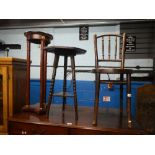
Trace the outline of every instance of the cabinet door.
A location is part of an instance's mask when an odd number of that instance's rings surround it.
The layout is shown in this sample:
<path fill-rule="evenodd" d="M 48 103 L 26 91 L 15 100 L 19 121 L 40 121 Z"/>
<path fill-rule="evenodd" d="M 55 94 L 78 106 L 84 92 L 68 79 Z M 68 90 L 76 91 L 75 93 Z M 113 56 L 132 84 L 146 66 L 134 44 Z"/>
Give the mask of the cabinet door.
<path fill-rule="evenodd" d="M 7 132 L 7 113 L 8 97 L 8 83 L 7 79 L 8 81 L 7 67 L 0 67 L 0 132 Z"/>

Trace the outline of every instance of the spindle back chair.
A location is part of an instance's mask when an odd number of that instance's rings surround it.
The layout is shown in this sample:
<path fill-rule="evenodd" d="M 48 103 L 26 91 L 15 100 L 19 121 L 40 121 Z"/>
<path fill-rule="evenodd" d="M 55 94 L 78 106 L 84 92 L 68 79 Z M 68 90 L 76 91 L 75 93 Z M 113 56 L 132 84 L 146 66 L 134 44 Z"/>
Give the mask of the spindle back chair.
<path fill-rule="evenodd" d="M 99 101 L 100 89 L 100 85 L 101 83 L 105 83 L 110 84 L 108 88 L 109 88 L 114 84 L 120 84 L 120 112 L 123 112 L 123 84 L 127 84 L 127 107 L 128 119 L 128 123 L 131 124 L 131 76 L 132 70 L 128 69 L 124 69 L 125 59 L 125 49 L 126 39 L 126 35 L 124 32 L 122 35 L 116 34 L 105 34 L 97 36 L 95 33 L 94 38 L 94 42 L 95 62 L 95 69 L 92 70 L 93 73 L 95 73 L 95 99 L 94 108 L 93 125 L 97 125 L 97 120 Z M 120 79 L 110 80 L 109 74 L 118 74 L 120 75 Z M 101 74 L 108 74 L 108 80 L 101 80 Z M 126 80 L 124 80 L 124 74 L 126 74 Z M 110 62 L 110 66 L 106 65 Z M 119 65 L 119 66 L 116 65 L 120 64 Z"/>

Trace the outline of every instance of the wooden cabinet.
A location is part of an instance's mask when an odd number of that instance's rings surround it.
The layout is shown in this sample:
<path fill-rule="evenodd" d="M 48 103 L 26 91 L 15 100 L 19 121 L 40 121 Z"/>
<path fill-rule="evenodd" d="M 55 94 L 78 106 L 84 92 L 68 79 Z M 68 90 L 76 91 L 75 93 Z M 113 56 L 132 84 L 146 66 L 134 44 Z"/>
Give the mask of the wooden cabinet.
<path fill-rule="evenodd" d="M 5 57 L 7 58 L 0 58 L 0 133 L 6 133 L 7 131 L 7 119 L 9 116 L 13 116 L 13 114 L 17 113 L 22 110 L 21 109 L 25 103 L 26 84 L 26 60 L 22 59 L 15 58 L 9 57 Z"/>
<path fill-rule="evenodd" d="M 7 79 L 8 81 L 7 67 L 0 67 L 0 132 L 5 132 L 7 129 L 7 114 L 8 110 L 7 112 L 8 100 L 7 93 L 3 93 L 8 91 L 8 84 Z"/>

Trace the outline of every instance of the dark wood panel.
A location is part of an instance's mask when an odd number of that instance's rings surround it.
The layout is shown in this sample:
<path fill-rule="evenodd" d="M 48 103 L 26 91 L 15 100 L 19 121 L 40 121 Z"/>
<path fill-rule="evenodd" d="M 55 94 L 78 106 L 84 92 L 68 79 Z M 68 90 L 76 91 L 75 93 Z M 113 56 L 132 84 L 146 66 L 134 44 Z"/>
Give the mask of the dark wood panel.
<path fill-rule="evenodd" d="M 138 53 L 134 54 L 130 53 L 131 54 L 126 54 L 125 57 L 127 59 L 145 59 L 153 57 L 153 54 L 150 54 L 146 53 L 148 54 L 144 53 L 142 53 L 138 54 L 140 53 L 136 54 Z"/>
<path fill-rule="evenodd" d="M 9 134 L 14 135 L 48 135 L 46 134 L 51 135 L 67 135 L 68 133 L 68 129 L 64 127 L 58 126 L 54 126 L 50 127 L 49 125 L 33 124 L 34 123 L 17 122 L 10 121 L 9 124 Z"/>
<path fill-rule="evenodd" d="M 135 59 L 140 58 L 153 58 L 151 57 L 155 56 L 154 45 L 155 41 L 154 37 L 155 31 L 155 22 L 151 21 L 147 21 L 149 22 L 145 22 L 129 23 L 121 24 L 120 27 L 120 31 L 121 33 L 125 32 L 128 34 L 126 35 L 131 35 L 136 36 L 136 51 L 131 53 L 127 53 L 126 56 L 126 58 L 131 58 Z"/>
<path fill-rule="evenodd" d="M 14 116 L 9 118 L 8 123 L 9 127 L 8 129 L 8 133 L 12 135 L 20 135 L 24 134 L 33 135 L 35 134 L 40 135 L 48 134 L 49 135 L 87 135 L 114 134 L 120 135 L 123 134 L 146 134 L 135 121 L 136 120 L 132 120 L 132 126 L 128 128 L 127 120 L 127 116 L 125 111 L 121 118 L 119 109 L 108 109 L 108 110 L 104 108 L 99 109 L 98 125 L 93 127 L 92 123 L 93 109 L 92 107 L 79 107 L 78 110 L 79 118 L 77 122 L 75 120 L 75 116 L 74 112 L 73 107 L 69 106 L 66 106 L 66 109 L 64 115 L 62 112 L 62 106 L 60 105 L 56 105 L 52 104 L 52 108 L 51 108 L 49 117 L 48 117 L 44 115 L 39 115 L 32 113 L 22 113 L 14 115 Z"/>
<path fill-rule="evenodd" d="M 121 23 L 121 27 L 124 29 L 135 29 L 136 27 L 146 29 L 146 28 L 150 28 L 153 27 L 155 22 L 153 21 L 150 21 L 146 22 L 135 22 L 131 23 L 133 22 L 129 23 Z"/>
<path fill-rule="evenodd" d="M 150 49 L 140 48 L 138 50 L 137 48 L 135 52 L 130 52 L 132 54 L 136 54 L 134 55 L 139 54 L 143 54 L 141 53 L 148 55 L 146 54 L 151 54 L 153 52 L 154 53 L 150 47 Z M 129 53 L 129 52 L 125 52 L 128 53 Z"/>
<path fill-rule="evenodd" d="M 144 85 L 143 87 L 139 87 L 137 91 L 137 102 L 136 106 L 137 112 L 137 118 L 138 122 L 142 125 L 145 130 L 152 134 L 155 134 L 155 118 L 154 120 L 155 116 L 155 85 L 150 85 L 150 84 L 148 85 Z"/>
<path fill-rule="evenodd" d="M 150 44 L 152 47 L 153 43 L 153 40 L 151 39 L 146 39 L 142 40 L 138 39 L 136 41 L 136 45 L 137 45 Z"/>
<path fill-rule="evenodd" d="M 139 44 L 136 44 L 136 49 L 147 49 L 151 48 L 152 50 L 152 44 L 148 43 L 143 43 Z"/>
<path fill-rule="evenodd" d="M 152 31 L 151 33 L 135 33 L 137 32 L 133 33 L 128 32 L 124 31 L 125 32 L 128 34 L 126 35 L 131 35 L 136 36 L 136 39 L 142 39 L 140 38 L 145 39 L 152 39 L 153 35 Z"/>
<path fill-rule="evenodd" d="M 152 33 L 153 27 L 145 28 L 138 28 L 140 27 L 136 28 L 136 27 L 133 29 L 126 29 L 122 28 L 122 30 L 128 32 L 128 33 L 139 34 L 143 33 L 144 34 Z"/>
<path fill-rule="evenodd" d="M 135 134 L 139 135 L 146 134 L 143 130 L 133 129 L 129 130 L 129 129 L 121 129 L 115 128 L 117 129 L 99 128 L 93 128 L 73 127 L 57 125 L 45 125 L 30 123 L 19 122 L 9 121 L 9 134 L 12 135 L 127 135 L 125 134 L 131 135 L 135 135 Z"/>
<path fill-rule="evenodd" d="M 152 38 L 150 36 L 149 38 L 145 37 L 146 38 L 142 37 L 143 38 L 139 37 L 139 39 L 136 35 L 136 38 L 138 42 L 137 43 L 141 42 L 139 43 L 141 43 L 145 42 L 143 43 L 148 42 L 153 42 Z"/>

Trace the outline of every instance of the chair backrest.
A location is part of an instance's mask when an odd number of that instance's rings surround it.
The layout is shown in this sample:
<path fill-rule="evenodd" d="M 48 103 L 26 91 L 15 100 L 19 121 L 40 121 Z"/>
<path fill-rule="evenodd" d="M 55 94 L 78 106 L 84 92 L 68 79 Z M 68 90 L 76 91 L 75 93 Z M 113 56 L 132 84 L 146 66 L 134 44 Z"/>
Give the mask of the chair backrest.
<path fill-rule="evenodd" d="M 99 63 L 102 62 L 120 62 L 120 68 L 123 69 L 124 69 L 125 53 L 125 49 L 126 35 L 124 32 L 122 35 L 114 34 L 105 34 L 97 36 L 95 33 L 94 38 L 94 42 L 95 60 L 95 66 L 96 68 L 100 67 Z"/>

